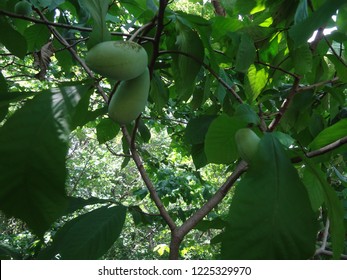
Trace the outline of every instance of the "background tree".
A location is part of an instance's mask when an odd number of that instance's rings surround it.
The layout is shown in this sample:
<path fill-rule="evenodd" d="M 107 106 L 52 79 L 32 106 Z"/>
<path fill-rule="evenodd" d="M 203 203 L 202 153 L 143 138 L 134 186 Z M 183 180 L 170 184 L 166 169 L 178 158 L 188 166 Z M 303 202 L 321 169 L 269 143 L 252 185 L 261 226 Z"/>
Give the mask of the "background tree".
<path fill-rule="evenodd" d="M 118 258 L 123 259 L 183 258 L 188 259 L 273 259 L 346 258 L 346 237 L 347 197 L 346 158 L 347 154 L 346 85 L 347 6 L 344 0 L 261 0 L 237 1 L 97 0 L 42 0 L 21 1 L 8 0 L 0 2 L 0 160 L 1 258 L 68 259 Z M 148 53 L 151 84 L 147 107 L 140 117 L 129 125 L 118 125 L 107 116 L 107 103 L 118 87 L 118 81 L 103 77 L 91 71 L 84 61 L 87 51 L 97 44 L 109 40 L 132 40 L 143 46 Z M 246 127 L 248 132 L 235 139 L 235 134 Z M 255 142 L 246 136 L 255 133 Z"/>

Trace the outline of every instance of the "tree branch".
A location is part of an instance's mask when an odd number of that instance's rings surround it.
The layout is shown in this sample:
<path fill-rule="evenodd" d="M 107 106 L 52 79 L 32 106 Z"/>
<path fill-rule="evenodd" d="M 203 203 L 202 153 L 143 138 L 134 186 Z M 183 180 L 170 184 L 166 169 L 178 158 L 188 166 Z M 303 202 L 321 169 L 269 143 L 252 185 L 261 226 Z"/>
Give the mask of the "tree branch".
<path fill-rule="evenodd" d="M 215 14 L 219 16 L 224 16 L 222 17 L 226 16 L 226 13 L 223 7 L 220 3 L 219 0 L 213 0 L 211 1 L 214 8 Z"/>
<path fill-rule="evenodd" d="M 284 114 L 288 108 L 291 101 L 294 97 L 297 92 L 298 91 L 300 78 L 298 77 L 296 77 L 294 81 L 293 85 L 289 94 L 282 104 L 281 108 L 280 108 L 278 113 L 275 118 L 270 124 L 268 128 L 268 131 L 273 131 L 277 126 L 280 122 Z"/>
<path fill-rule="evenodd" d="M 306 157 L 310 158 L 322 155 L 331 151 L 347 143 L 347 136 L 345 137 L 344 137 L 317 150 L 312 151 L 305 154 Z M 298 163 L 302 161 L 302 158 L 300 157 L 296 157 L 291 159 L 292 163 Z"/>
<path fill-rule="evenodd" d="M 154 66 L 157 58 L 159 55 L 160 45 L 160 41 L 164 27 L 164 16 L 165 10 L 168 4 L 168 0 L 160 0 L 159 5 L 159 9 L 157 19 L 157 28 L 156 33 L 154 39 L 153 49 L 152 58 L 149 65 L 149 68 L 151 76 L 152 76 L 154 70 Z"/>
<path fill-rule="evenodd" d="M 93 28 L 87 27 L 83 27 L 60 23 L 51 22 L 47 20 L 38 19 L 31 17 L 21 15 L 13 13 L 3 10 L 0 9 L 0 15 L 4 15 L 8 16 L 12 18 L 16 18 L 26 20 L 34 23 L 47 25 L 55 27 L 67 29 L 71 30 L 75 30 L 83 32 L 91 32 Z M 122 32 L 111 32 L 111 35 L 120 36 L 130 37 L 134 35 L 131 34 L 127 34 Z M 143 36 L 137 36 L 137 38 L 144 40 L 152 41 L 155 40 L 151 37 Z"/>
<path fill-rule="evenodd" d="M 247 170 L 248 166 L 245 161 L 241 161 L 236 167 L 232 174 L 228 178 L 225 183 L 221 186 L 211 199 L 204 204 L 200 209 L 187 220 L 183 223 L 181 227 L 177 228 L 175 234 L 179 240 L 182 240 L 184 236 L 202 220 L 211 210 L 219 204 L 229 191 L 232 187 L 238 178 Z"/>
<path fill-rule="evenodd" d="M 130 147 L 131 154 L 133 159 L 142 178 L 150 193 L 151 197 L 159 211 L 161 215 L 168 225 L 172 232 L 176 227 L 175 223 L 165 208 L 160 198 L 157 193 L 155 188 L 144 167 L 141 159 L 137 151 L 135 146 L 131 144 L 132 142 L 132 138 L 128 131 L 127 132 L 127 128 L 123 125 L 122 127 L 122 131 L 124 136 Z"/>

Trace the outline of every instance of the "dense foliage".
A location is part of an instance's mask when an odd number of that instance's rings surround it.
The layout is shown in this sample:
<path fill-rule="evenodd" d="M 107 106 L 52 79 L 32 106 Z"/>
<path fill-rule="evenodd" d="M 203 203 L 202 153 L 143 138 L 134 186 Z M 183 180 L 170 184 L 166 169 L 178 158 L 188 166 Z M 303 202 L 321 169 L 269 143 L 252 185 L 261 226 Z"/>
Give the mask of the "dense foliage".
<path fill-rule="evenodd" d="M 347 5 L 344 0 L 192 0 L 178 1 L 156 0 L 31 0 L 16 6 L 19 1 L 5 0 L 0 3 L 0 259 L 7 259 L 277 259 L 338 259 L 347 257 L 347 171 L 346 167 L 347 149 Z M 147 52 L 151 83 L 147 106 L 139 118 L 127 125 L 121 125 L 108 118 L 108 102 L 119 86 L 119 82 L 92 72 L 85 62 L 86 53 L 95 45 L 109 40 L 131 40 L 141 45 Z M 236 133 L 247 127 L 247 133 Z"/>

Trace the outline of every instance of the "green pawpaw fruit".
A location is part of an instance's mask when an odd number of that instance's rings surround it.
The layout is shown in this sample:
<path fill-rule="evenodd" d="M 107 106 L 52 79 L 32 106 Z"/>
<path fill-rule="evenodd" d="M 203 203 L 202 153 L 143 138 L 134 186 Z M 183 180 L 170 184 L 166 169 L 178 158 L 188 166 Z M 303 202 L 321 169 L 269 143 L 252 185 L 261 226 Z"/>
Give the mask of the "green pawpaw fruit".
<path fill-rule="evenodd" d="M 238 151 L 242 159 L 249 163 L 257 152 L 260 140 L 260 139 L 257 134 L 252 131 L 251 129 L 247 128 L 241 128 L 236 132 L 235 137 L 236 142 Z"/>
<path fill-rule="evenodd" d="M 32 8 L 30 3 L 24 0 L 17 3 L 14 8 L 14 12 L 21 15 L 28 16 L 32 13 Z"/>
<path fill-rule="evenodd" d="M 106 77 L 118 80 L 130 80 L 142 74 L 147 66 L 148 62 L 148 55 L 144 48 L 140 45 L 131 41 L 106 41 L 98 44 L 91 48 L 87 53 L 85 60 L 86 64 L 94 71 Z"/>
<path fill-rule="evenodd" d="M 121 82 L 116 91 L 109 102 L 108 111 L 110 118 L 118 123 L 123 124 L 127 124 L 136 119 L 144 109 L 146 105 L 148 97 L 150 85 L 150 77 L 148 68 L 146 68 L 144 72 L 139 76 L 133 79 Z"/>

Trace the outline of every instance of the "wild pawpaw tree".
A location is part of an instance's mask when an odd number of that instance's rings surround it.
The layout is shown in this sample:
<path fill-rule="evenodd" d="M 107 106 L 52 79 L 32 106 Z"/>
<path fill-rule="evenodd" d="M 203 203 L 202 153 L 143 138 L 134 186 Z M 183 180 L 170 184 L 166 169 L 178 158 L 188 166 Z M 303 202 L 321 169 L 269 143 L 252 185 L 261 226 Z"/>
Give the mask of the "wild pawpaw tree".
<path fill-rule="evenodd" d="M 0 3 L 0 209 L 4 216 L 24 222 L 26 227 L 37 239 L 32 259 L 101 259 L 119 241 L 122 234 L 135 228 L 157 226 L 143 235 L 166 237 L 167 247 L 158 242 L 147 246 L 149 251 L 155 248 L 170 259 L 189 258 L 186 252 L 201 249 L 198 237 L 190 237 L 195 232 L 209 233 L 203 237 L 207 248 L 214 247 L 212 258 L 233 259 L 275 259 L 346 258 L 347 176 L 346 168 L 347 148 L 346 98 L 347 94 L 347 5 L 345 0 L 238 0 L 234 1 L 102 0 L 31 0 L 26 1 L 5 0 Z M 74 151 L 75 137 L 86 138 L 83 149 L 94 139 L 98 139 L 99 163 L 108 155 L 122 162 L 109 173 L 107 168 L 94 170 L 97 178 L 107 177 L 115 185 L 111 192 L 109 185 L 93 187 L 93 175 L 82 184 L 78 179 L 72 187 L 70 174 L 76 170 L 69 164 L 69 158 Z M 114 41 L 129 48 L 133 44 L 143 49 L 146 56 L 131 61 L 125 48 L 120 50 L 123 55 L 113 57 L 108 45 Z M 147 66 L 150 80 L 135 84 L 122 77 L 108 74 L 134 72 L 137 80 Z M 133 164 L 132 172 L 140 184 L 129 184 L 126 192 L 121 191 L 126 166 Z M 20 254 L 1 238 L 0 254 L 2 258 L 22 258 Z M 121 245 L 131 247 L 133 236 L 125 233 Z M 117 93 L 121 96 L 115 105 L 107 106 Z M 86 59 L 97 45 L 92 64 Z M 161 134 L 166 140 L 159 145 L 155 141 Z M 77 158 L 82 164 L 87 157 Z"/>

